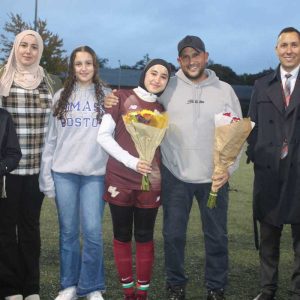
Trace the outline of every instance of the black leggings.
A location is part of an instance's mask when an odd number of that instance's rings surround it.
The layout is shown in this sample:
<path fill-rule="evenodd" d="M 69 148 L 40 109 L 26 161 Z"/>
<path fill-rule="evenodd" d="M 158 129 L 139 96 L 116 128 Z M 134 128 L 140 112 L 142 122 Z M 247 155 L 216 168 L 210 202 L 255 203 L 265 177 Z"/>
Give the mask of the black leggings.
<path fill-rule="evenodd" d="M 136 242 L 144 243 L 153 240 L 154 227 L 157 214 L 159 208 L 141 208 L 130 206 L 120 206 L 112 204 L 109 204 L 112 218 L 113 226 L 114 238 L 119 241 L 124 242 L 128 242 L 132 240 L 132 235 L 133 223 L 134 225 L 134 236 Z"/>

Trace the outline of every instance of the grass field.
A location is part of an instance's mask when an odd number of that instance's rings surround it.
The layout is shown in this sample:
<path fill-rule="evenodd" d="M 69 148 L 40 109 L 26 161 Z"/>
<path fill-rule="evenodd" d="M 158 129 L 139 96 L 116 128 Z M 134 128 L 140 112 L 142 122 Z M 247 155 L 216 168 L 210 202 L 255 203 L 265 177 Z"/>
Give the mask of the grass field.
<path fill-rule="evenodd" d="M 226 295 L 228 300 L 250 300 L 259 292 L 259 274 L 258 253 L 255 249 L 253 239 L 252 211 L 251 196 L 253 178 L 252 173 L 252 165 L 246 165 L 244 156 L 241 161 L 239 170 L 233 175 L 230 181 L 230 200 L 228 222 L 230 260 L 229 283 Z M 54 299 L 59 289 L 58 230 L 55 204 L 49 200 L 45 200 L 42 211 L 41 221 L 42 237 L 41 276 L 41 300 Z M 187 300 L 199 300 L 206 299 L 206 292 L 203 281 L 204 255 L 203 237 L 201 229 L 198 206 L 194 205 L 191 214 L 187 238 L 186 259 L 186 272 L 189 278 L 187 289 Z M 112 247 L 112 229 L 109 212 L 106 206 L 104 223 L 105 260 L 107 292 L 105 296 L 105 300 L 121 300 L 122 296 L 114 265 Z M 162 228 L 162 214 L 160 210 L 156 225 L 155 241 L 156 249 L 156 258 L 153 278 L 150 291 L 149 300 L 163 300 L 165 293 L 163 240 L 161 232 Z M 286 226 L 282 237 L 280 271 L 280 285 L 277 296 L 279 300 L 289 300 L 288 292 L 292 267 L 293 257 L 290 233 L 290 227 Z"/>

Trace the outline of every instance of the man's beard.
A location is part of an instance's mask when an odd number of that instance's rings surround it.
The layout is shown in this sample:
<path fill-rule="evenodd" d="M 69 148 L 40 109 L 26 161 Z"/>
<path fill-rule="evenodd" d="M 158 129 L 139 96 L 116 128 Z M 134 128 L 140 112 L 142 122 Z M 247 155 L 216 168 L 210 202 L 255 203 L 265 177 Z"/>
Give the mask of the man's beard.
<path fill-rule="evenodd" d="M 200 70 L 199 68 L 199 72 L 193 76 L 190 75 L 187 71 L 183 70 L 182 70 L 186 77 L 191 80 L 196 80 L 200 79 L 203 75 L 205 71 L 205 68 L 201 68 Z"/>

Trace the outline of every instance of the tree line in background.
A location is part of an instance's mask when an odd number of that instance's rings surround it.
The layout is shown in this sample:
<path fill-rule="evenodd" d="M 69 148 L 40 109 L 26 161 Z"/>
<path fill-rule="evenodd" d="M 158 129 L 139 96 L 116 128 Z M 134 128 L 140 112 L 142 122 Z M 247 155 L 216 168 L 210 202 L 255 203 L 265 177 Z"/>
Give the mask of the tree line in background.
<path fill-rule="evenodd" d="M 63 39 L 59 38 L 58 34 L 53 33 L 47 29 L 47 21 L 39 19 L 37 22 L 37 30 L 41 36 L 44 42 L 44 52 L 41 61 L 41 65 L 50 73 L 59 75 L 67 73 L 68 63 L 68 58 L 66 54 L 66 50 L 63 49 Z M 33 24 L 24 21 L 20 15 L 11 13 L 9 16 L 9 21 L 6 22 L 3 29 L 4 33 L 0 34 L 0 59 L 1 65 L 5 63 L 12 47 L 15 35 L 24 30 L 34 28 Z M 230 84 L 241 85 L 254 85 L 255 80 L 273 71 L 273 68 L 266 69 L 258 73 L 252 74 L 245 73 L 241 75 L 236 74 L 230 67 L 215 63 L 211 60 L 209 60 L 208 65 L 209 68 L 216 72 L 217 76 L 222 80 Z M 119 65 L 123 69 L 129 69 L 140 70 L 144 68 L 144 67 L 150 59 L 149 54 L 146 54 L 132 66 L 126 65 Z M 99 66 L 102 68 L 108 68 L 109 58 L 98 58 Z M 179 68 L 171 63 L 172 72 L 175 71 Z"/>

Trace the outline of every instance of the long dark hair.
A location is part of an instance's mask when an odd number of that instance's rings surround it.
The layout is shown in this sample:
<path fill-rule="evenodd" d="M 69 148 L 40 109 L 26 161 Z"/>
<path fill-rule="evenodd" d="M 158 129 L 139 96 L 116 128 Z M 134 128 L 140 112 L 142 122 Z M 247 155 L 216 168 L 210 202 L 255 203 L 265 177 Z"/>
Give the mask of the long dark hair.
<path fill-rule="evenodd" d="M 104 96 L 103 87 L 105 86 L 104 82 L 100 79 L 99 74 L 99 66 L 96 54 L 93 49 L 88 46 L 80 46 L 71 53 L 68 71 L 68 75 L 66 79 L 64 84 L 64 88 L 60 95 L 60 97 L 57 102 L 54 109 L 53 116 L 55 116 L 61 120 L 66 118 L 67 109 L 68 101 L 73 91 L 76 80 L 74 69 L 74 63 L 77 52 L 86 52 L 91 54 L 93 60 L 94 70 L 94 74 L 92 80 L 94 84 L 95 88 L 95 93 L 96 99 L 95 106 L 97 113 L 97 119 L 100 124 L 102 117 L 104 113 Z"/>

